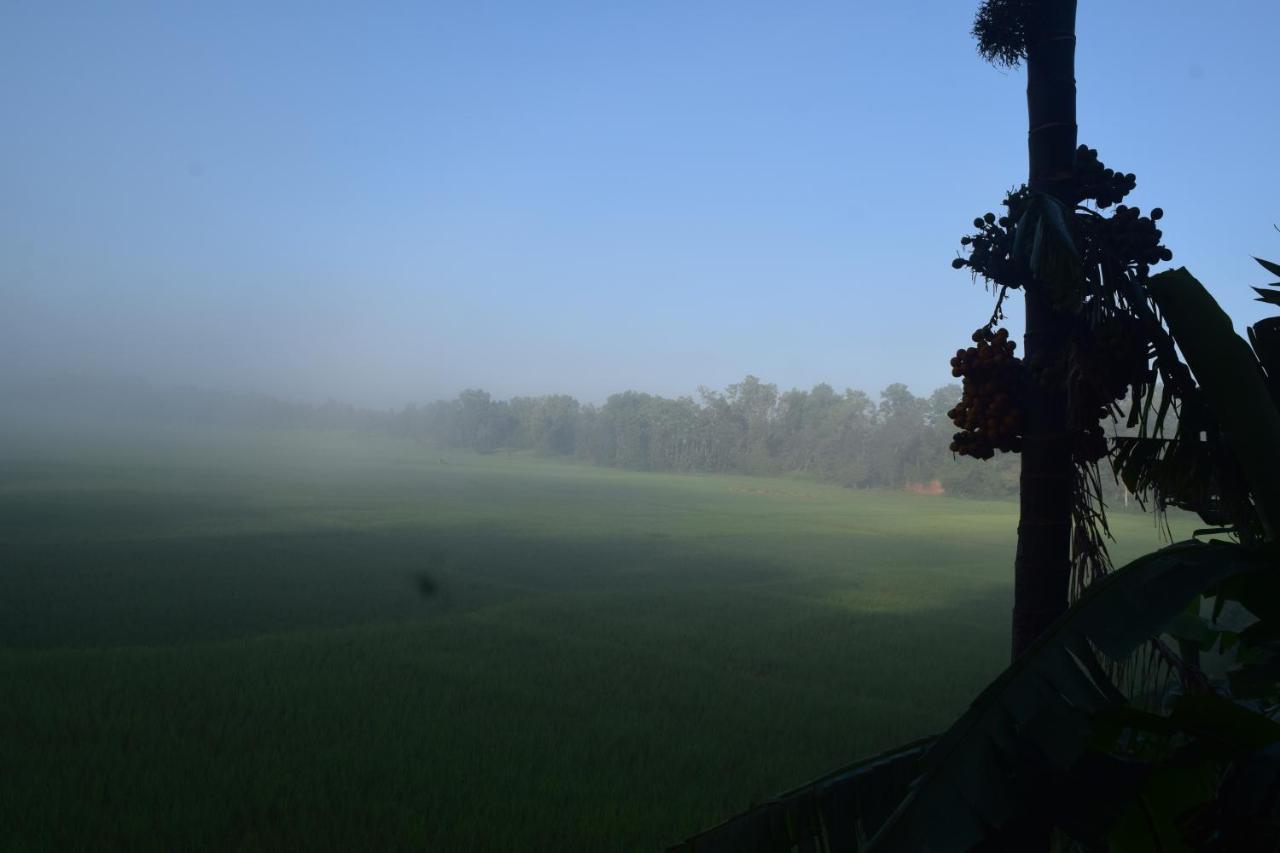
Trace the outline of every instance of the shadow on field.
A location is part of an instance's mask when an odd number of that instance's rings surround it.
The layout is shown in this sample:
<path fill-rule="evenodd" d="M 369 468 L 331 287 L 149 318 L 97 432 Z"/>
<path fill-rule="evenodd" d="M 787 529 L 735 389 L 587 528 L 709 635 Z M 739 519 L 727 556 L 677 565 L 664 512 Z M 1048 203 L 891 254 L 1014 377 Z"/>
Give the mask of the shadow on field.
<path fill-rule="evenodd" d="M 765 568 L 750 583 L 717 582 L 714 575 L 743 568 L 725 564 L 682 586 L 661 573 L 620 592 L 615 585 L 559 585 L 555 573 L 523 575 L 524 592 L 458 615 L 186 646 L 0 654 L 0 675 L 11 690 L 3 713 L 23 737 L 7 750 L 0 799 L 10 805 L 9 840 L 23 849 L 78 849 L 167 850 L 285 849 L 652 850 L 847 761 L 943 728 L 1003 664 L 1007 649 L 1007 599 L 1002 591 L 959 594 L 949 607 L 930 607 L 907 619 L 895 611 L 852 612 L 842 598 L 789 587 Z M 513 539 L 510 550 L 542 546 L 542 555 L 598 563 L 612 552 L 594 547 L 561 550 Z M 387 574 L 402 599 L 421 605 L 403 573 Z M 282 619 L 279 600 L 258 618 Z M 456 554 L 485 544 L 459 539 Z M 628 571 L 617 561 L 600 573 Z M 210 634 L 227 624 L 199 623 Z"/>
<path fill-rule="evenodd" d="M 707 615 L 721 611 L 730 590 L 768 602 L 771 608 L 792 599 L 834 617 L 968 613 L 976 601 L 989 619 L 1005 622 L 1006 607 L 1007 583 L 994 586 L 974 575 L 975 553 L 957 554 L 942 541 L 934 552 L 918 540 L 908 545 L 894 536 L 854 551 L 843 538 L 810 536 L 779 543 L 774 536 L 757 547 L 732 537 L 668 538 L 645 532 L 596 538 L 538 537 L 476 527 L 435 530 L 321 531 L 83 543 L 53 542 L 0 545 L 0 649 L 185 643 L 376 622 L 452 617 L 491 605 L 516 606 L 553 595 L 569 603 L 584 595 L 634 603 L 704 596 Z"/>
<path fill-rule="evenodd" d="M 83 543 L 65 541 L 0 545 L 0 649 L 198 642 L 248 635 L 427 617 L 545 593 L 608 588 L 616 593 L 650 586 L 705 582 L 742 583 L 783 576 L 781 569 L 765 561 L 705 552 L 696 546 L 641 534 L 594 539 L 554 539 L 496 533 L 490 530 L 454 529 L 422 532 L 311 532 Z"/>

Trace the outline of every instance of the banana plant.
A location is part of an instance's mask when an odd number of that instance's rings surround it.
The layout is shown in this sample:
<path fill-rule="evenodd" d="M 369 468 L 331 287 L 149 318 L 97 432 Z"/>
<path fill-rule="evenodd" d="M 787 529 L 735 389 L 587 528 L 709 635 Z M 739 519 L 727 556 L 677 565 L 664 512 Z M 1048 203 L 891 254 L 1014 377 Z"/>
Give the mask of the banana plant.
<path fill-rule="evenodd" d="M 1135 708 L 1132 696 L 1111 678 L 1109 665 L 1126 661 L 1152 638 L 1163 634 L 1205 591 L 1259 589 L 1259 579 L 1280 581 L 1273 552 L 1232 543 L 1191 541 L 1147 555 L 1095 583 L 1055 626 L 994 682 L 930 750 L 921 773 L 896 811 L 862 849 L 874 853 L 894 851 L 968 851 L 987 843 L 995 849 L 1016 849 L 1015 839 L 1053 829 L 1081 844 L 1110 844 L 1112 850 L 1183 849 L 1169 844 L 1180 830 L 1174 817 L 1150 824 L 1150 839 L 1141 836 L 1144 824 L 1133 817 L 1148 814 L 1175 815 L 1214 803 L 1218 780 L 1229 763 L 1280 742 L 1280 725 L 1207 689 L 1178 696 L 1165 714 Z M 1204 782 L 1187 803 L 1188 790 L 1167 783 L 1174 768 Z M 1195 744 L 1194 756 L 1183 749 L 1183 742 Z"/>
<path fill-rule="evenodd" d="M 866 761 L 777 798 L 671 848 L 672 853 L 772 852 L 800 850 L 875 853 L 1017 848 L 1014 840 L 1030 831 L 1054 829 L 1078 843 L 1109 843 L 1115 850 L 1175 850 L 1183 813 L 1205 820 L 1218 803 L 1217 792 L 1228 767 L 1249 766 L 1255 754 L 1280 743 L 1280 724 L 1207 690 L 1177 696 L 1167 714 L 1135 709 L 1132 696 L 1111 678 L 1109 665 L 1129 658 L 1153 637 L 1166 633 L 1206 591 L 1270 612 L 1258 602 L 1280 601 L 1280 577 L 1273 552 L 1232 543 L 1190 541 L 1149 554 L 1096 582 L 1044 636 L 986 689 L 956 723 L 939 738 L 915 743 Z M 1242 678 L 1255 677 L 1259 661 L 1237 666 Z M 1154 825 L 1144 822 L 1147 814 L 1162 816 Z M 1235 815 L 1240 826 L 1253 815 Z"/>
<path fill-rule="evenodd" d="M 1246 481 L 1265 536 L 1270 540 L 1280 535 L 1280 412 L 1274 404 L 1262 365 L 1248 343 L 1234 333 L 1230 319 L 1203 286 L 1183 267 L 1151 277 L 1149 284 L 1150 294 L 1160 309 L 1199 384 Z"/>

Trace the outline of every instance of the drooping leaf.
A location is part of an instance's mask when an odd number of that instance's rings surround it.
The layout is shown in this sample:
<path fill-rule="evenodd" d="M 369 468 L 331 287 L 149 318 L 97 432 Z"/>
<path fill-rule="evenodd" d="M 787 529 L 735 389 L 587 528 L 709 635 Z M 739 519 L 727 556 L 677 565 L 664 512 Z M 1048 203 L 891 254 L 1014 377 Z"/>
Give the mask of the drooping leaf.
<path fill-rule="evenodd" d="M 1244 574 L 1227 579 L 1217 585 L 1213 591 L 1218 603 L 1235 602 L 1241 605 L 1254 615 L 1273 624 L 1280 624 L 1280 572 L 1270 573 Z"/>
<path fill-rule="evenodd" d="M 1258 362 L 1248 344 L 1234 332 L 1231 321 L 1204 287 L 1184 267 L 1151 277 L 1148 290 L 1162 312 L 1175 339 L 1203 389 L 1247 481 L 1268 539 L 1280 535 L 1280 413 L 1273 403 Z"/>
<path fill-rule="evenodd" d="M 1113 439 L 1112 467 L 1129 492 L 1136 494 L 1154 492 L 1159 502 L 1196 512 L 1209 524 L 1222 524 L 1229 520 L 1222 514 L 1215 489 L 1215 465 L 1209 446 L 1200 440 L 1193 426 L 1184 421 L 1179 423 L 1179 438 L 1171 439 L 1125 436 Z"/>
<path fill-rule="evenodd" d="M 1031 191 L 1026 208 L 1015 227 L 1012 256 L 1027 266 L 1036 279 L 1046 285 L 1055 304 L 1064 309 L 1078 308 L 1082 293 L 1081 260 L 1068 226 L 1068 213 L 1064 204 L 1058 199 L 1046 193 Z"/>
<path fill-rule="evenodd" d="M 906 794 L 909 784 L 918 775 L 921 760 L 935 739 L 927 738 L 850 765 L 797 789 L 781 795 L 669 848 L 670 853 L 738 853 L 745 850 L 772 853 L 797 849 L 858 851 L 867 836 L 875 832 Z"/>
<path fill-rule="evenodd" d="M 1166 629 L 1166 633 L 1177 639 L 1187 641 L 1194 644 L 1204 650 L 1210 648 L 1218 636 L 1218 632 L 1209 627 L 1200 616 L 1186 612 L 1176 615 Z"/>
<path fill-rule="evenodd" d="M 1273 402 L 1280 408 L 1280 317 L 1270 317 L 1259 321 L 1248 328 L 1249 341 L 1266 374 L 1268 387 L 1272 395 Z M 1280 291 L 1276 291 L 1276 304 L 1280 306 Z"/>
<path fill-rule="evenodd" d="M 1221 758 L 1230 758 L 1243 752 L 1267 747 L 1280 741 L 1280 725 L 1262 714 L 1254 713 L 1235 703 L 1212 694 L 1180 696 L 1175 703 L 1169 720 L 1181 731 L 1195 733 L 1206 743 L 1219 746 Z"/>
<path fill-rule="evenodd" d="M 1280 290 L 1271 290 L 1260 287 L 1252 287 L 1258 295 L 1257 300 L 1269 304 L 1280 305 Z"/>
<path fill-rule="evenodd" d="M 1125 697 L 1106 675 L 1098 654 L 1113 661 L 1123 660 L 1150 637 L 1157 635 L 1205 589 L 1236 574 L 1276 568 L 1267 560 L 1233 543 L 1191 543 L 1171 546 L 1140 559 L 1095 583 L 1037 643 L 986 689 L 965 714 L 930 750 L 921 776 L 906 799 L 872 839 L 868 851 L 966 850 L 986 839 L 1020 815 L 1034 814 L 1045 807 L 1036 797 L 1037 783 L 1058 776 L 1081 760 L 1093 735 L 1091 715 L 1124 705 Z"/>
<path fill-rule="evenodd" d="M 1194 853 L 1179 830 L 1179 823 L 1188 812 L 1212 800 L 1220 768 L 1210 762 L 1199 762 L 1190 766 L 1164 768 L 1150 776 L 1138 797 L 1122 815 L 1107 837 L 1109 849 L 1119 853 Z"/>
<path fill-rule="evenodd" d="M 1280 276 L 1280 264 L 1259 258 L 1255 257 L 1253 259 L 1265 269 L 1275 275 Z"/>
<path fill-rule="evenodd" d="M 1227 677 L 1233 696 L 1238 699 L 1263 699 L 1275 696 L 1280 678 L 1280 660 L 1270 659 L 1255 663 L 1247 663 L 1227 673 Z"/>
<path fill-rule="evenodd" d="M 1242 853 L 1280 850 L 1280 744 L 1274 744 L 1235 761 L 1228 770 L 1210 807 L 1190 816 L 1183 825 L 1193 849 L 1207 853 Z"/>

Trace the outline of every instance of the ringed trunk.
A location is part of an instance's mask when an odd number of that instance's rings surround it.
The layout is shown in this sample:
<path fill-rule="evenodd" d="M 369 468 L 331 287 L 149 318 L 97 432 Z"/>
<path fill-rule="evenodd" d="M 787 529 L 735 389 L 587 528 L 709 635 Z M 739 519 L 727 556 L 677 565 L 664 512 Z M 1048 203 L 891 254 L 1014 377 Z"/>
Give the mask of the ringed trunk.
<path fill-rule="evenodd" d="M 1025 401 L 1025 426 L 1020 479 L 1020 517 L 1015 561 L 1014 602 L 1012 617 L 1012 654 L 1016 659 L 1067 608 L 1070 570 L 1071 509 L 1074 480 L 1071 437 L 1067 430 L 1067 395 L 1063 381 L 1048 383 L 1030 382 Z M 1029 23 L 1026 65 L 1028 114 L 1029 187 L 1070 202 L 1077 134 L 1074 68 L 1076 0 L 1040 0 Z M 1070 318 L 1055 308 L 1041 283 L 1029 281 L 1025 289 L 1026 317 L 1024 352 L 1029 363 L 1050 364 L 1066 351 Z"/>

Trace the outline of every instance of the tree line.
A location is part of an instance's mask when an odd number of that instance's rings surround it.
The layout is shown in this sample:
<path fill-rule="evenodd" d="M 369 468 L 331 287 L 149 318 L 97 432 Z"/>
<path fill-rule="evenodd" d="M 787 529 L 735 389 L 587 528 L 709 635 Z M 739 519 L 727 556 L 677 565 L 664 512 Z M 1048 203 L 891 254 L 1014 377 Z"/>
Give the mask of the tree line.
<path fill-rule="evenodd" d="M 698 396 L 665 397 L 634 391 L 613 394 L 601 405 L 585 404 L 566 394 L 496 400 L 484 390 L 468 389 L 451 399 L 407 407 L 391 418 L 390 427 L 396 433 L 448 447 L 487 452 L 507 449 L 580 459 L 599 465 L 647 471 L 739 473 L 761 475 L 796 474 L 857 488 L 897 488 L 937 480 L 948 493 L 989 496 L 1017 494 L 1016 467 L 1008 456 L 986 465 L 952 455 L 949 446 L 954 430 L 947 414 L 961 396 L 958 385 L 944 386 L 926 397 L 915 397 L 904 384 L 891 384 L 875 399 L 859 389 L 838 392 L 829 384 L 780 392 L 777 385 L 749 376 L 721 391 L 700 387 Z"/>

